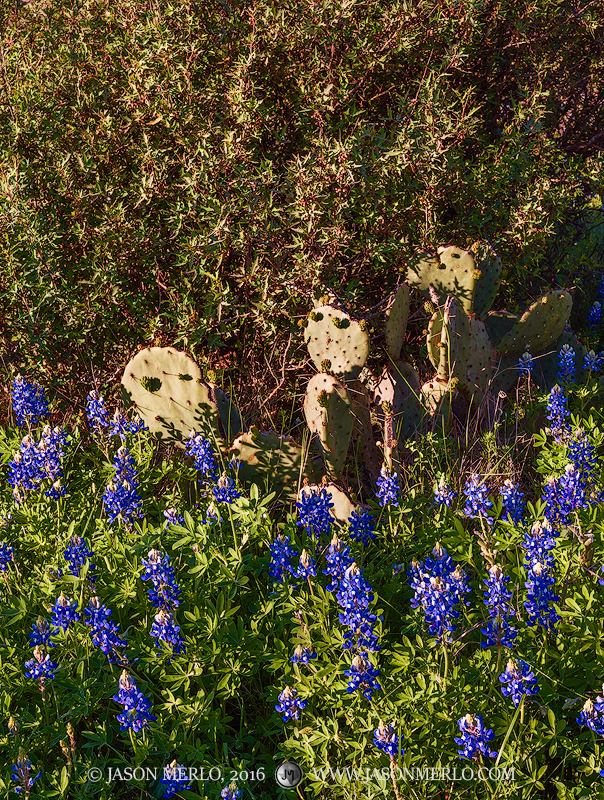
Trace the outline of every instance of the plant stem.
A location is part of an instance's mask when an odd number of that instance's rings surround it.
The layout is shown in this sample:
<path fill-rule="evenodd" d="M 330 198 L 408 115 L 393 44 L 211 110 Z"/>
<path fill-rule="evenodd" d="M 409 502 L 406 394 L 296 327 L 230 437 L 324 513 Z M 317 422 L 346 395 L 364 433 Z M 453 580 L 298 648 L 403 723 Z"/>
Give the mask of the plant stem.
<path fill-rule="evenodd" d="M 395 773 L 395 769 L 396 761 L 395 757 L 391 755 L 390 758 L 390 769 L 392 782 L 395 796 L 397 800 L 401 800 L 401 798 L 396 780 Z"/>

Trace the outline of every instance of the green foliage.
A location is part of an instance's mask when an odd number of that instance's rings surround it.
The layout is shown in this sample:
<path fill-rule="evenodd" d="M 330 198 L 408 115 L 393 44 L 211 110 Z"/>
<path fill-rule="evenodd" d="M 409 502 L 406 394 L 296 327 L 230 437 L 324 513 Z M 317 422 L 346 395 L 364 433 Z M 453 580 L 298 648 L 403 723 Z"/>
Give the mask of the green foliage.
<path fill-rule="evenodd" d="M 601 186 L 602 73 L 602 22 L 594 4 L 540 0 L 535 3 L 503 1 L 493 8 L 475 0 L 462 6 L 433 0 L 416 9 L 404 3 L 343 5 L 327 0 L 304 9 L 296 3 L 174 4 L 164 0 L 151 6 L 130 0 L 87 0 L 75 6 L 65 0 L 16 2 L 2 10 L 2 113 L 0 117 L 0 330 L 6 359 L 78 403 L 81 373 L 93 374 L 105 384 L 139 345 L 178 345 L 220 372 L 218 383 L 233 384 L 246 410 L 268 396 L 263 344 L 270 340 L 281 358 L 315 288 L 329 287 L 357 307 L 370 307 L 400 279 L 400 266 L 418 245 L 489 237 L 503 261 L 503 295 L 515 306 L 555 284 L 566 285 L 581 271 L 581 292 L 588 292 L 602 251 L 601 212 L 593 195 Z M 292 399 L 276 396 L 272 407 L 286 408 Z"/>

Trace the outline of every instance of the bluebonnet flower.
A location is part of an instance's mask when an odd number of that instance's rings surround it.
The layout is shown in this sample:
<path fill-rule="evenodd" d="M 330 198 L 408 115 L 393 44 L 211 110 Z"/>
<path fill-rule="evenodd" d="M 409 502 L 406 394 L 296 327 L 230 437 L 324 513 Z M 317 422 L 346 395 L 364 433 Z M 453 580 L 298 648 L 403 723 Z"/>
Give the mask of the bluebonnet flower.
<path fill-rule="evenodd" d="M 217 522 L 221 522 L 222 518 L 218 512 L 216 503 L 212 500 L 205 510 L 206 518 L 201 519 L 200 522 L 201 524 L 212 525 Z M 200 508 L 200 504 L 198 504 L 194 507 Z"/>
<path fill-rule="evenodd" d="M 556 534 L 547 517 L 543 522 L 537 521 L 533 524 L 530 533 L 526 534 L 521 546 L 525 549 L 525 562 L 527 567 L 531 567 L 533 564 L 538 562 L 547 567 L 553 567 L 554 563 L 553 555 L 549 552 L 555 547 L 556 541 Z"/>
<path fill-rule="evenodd" d="M 299 565 L 295 573 L 296 578 L 306 579 L 316 575 L 316 570 L 315 561 L 308 553 L 305 549 L 303 549 L 299 560 Z"/>
<path fill-rule="evenodd" d="M 555 583 L 555 578 L 549 574 L 548 567 L 536 561 L 530 568 L 528 572 L 529 579 L 525 584 L 528 591 L 524 606 L 529 616 L 527 623 L 531 627 L 536 624 L 540 624 L 546 631 L 553 631 L 556 623 L 560 618 L 552 604 L 560 599 L 552 590 Z"/>
<path fill-rule="evenodd" d="M 16 416 L 17 426 L 22 427 L 27 424 L 34 425 L 50 417 L 48 403 L 45 397 L 44 390 L 37 382 L 28 383 L 20 374 L 13 381 L 11 393 L 12 406 Z"/>
<path fill-rule="evenodd" d="M 49 489 L 45 491 L 45 495 L 54 500 L 58 500 L 66 494 L 66 489 L 61 480 L 56 480 Z"/>
<path fill-rule="evenodd" d="M 432 573 L 433 576 L 446 577 L 454 571 L 455 567 L 453 560 L 444 547 L 437 541 L 432 551 L 432 557 L 427 557 L 425 561 L 425 569 Z"/>
<path fill-rule="evenodd" d="M 509 580 L 509 576 L 505 576 L 502 570 L 497 564 L 489 569 L 489 577 L 486 582 L 485 603 L 489 608 L 491 619 L 481 631 L 487 638 L 487 642 L 481 642 L 482 648 L 498 645 L 512 648 L 518 631 L 510 626 L 508 618 L 517 615 L 511 604 L 512 592 L 506 588 L 506 584 Z"/>
<path fill-rule="evenodd" d="M 526 352 L 520 357 L 518 362 L 518 366 L 520 373 L 520 378 L 524 375 L 529 376 L 533 373 L 534 369 L 534 362 L 530 353 Z"/>
<path fill-rule="evenodd" d="M 358 507 L 354 509 L 348 520 L 350 537 L 355 541 L 362 542 L 365 547 L 368 545 L 370 539 L 377 538 L 374 532 L 375 526 L 375 521 L 368 509 L 362 509 Z"/>
<path fill-rule="evenodd" d="M 136 467 L 134 459 L 127 449 L 123 446 L 118 449 L 114 459 L 115 477 L 108 483 L 103 496 L 103 502 L 108 512 L 109 523 L 113 523 L 118 517 L 129 526 L 135 518 L 143 516 L 140 508 L 142 501 L 138 493 L 139 484 L 138 484 Z"/>
<path fill-rule="evenodd" d="M 602 316 L 602 306 L 599 301 L 595 301 L 592 305 L 588 314 L 586 321 L 587 326 L 595 328 L 601 324 Z"/>
<path fill-rule="evenodd" d="M 40 646 L 36 646 L 33 651 L 33 658 L 25 663 L 25 676 L 36 680 L 40 680 L 41 689 L 44 690 L 44 681 L 47 679 L 51 680 L 55 678 L 55 671 L 58 667 L 57 663 L 51 661 L 50 656 Z"/>
<path fill-rule="evenodd" d="M 70 565 L 70 571 L 72 575 L 79 577 L 81 569 L 88 558 L 89 562 L 88 576 L 91 583 L 94 583 L 95 579 L 91 573 L 95 570 L 96 566 L 91 560 L 94 556 L 93 552 L 88 549 L 86 542 L 81 536 L 73 536 L 67 548 L 64 552 L 64 556 Z"/>
<path fill-rule="evenodd" d="M 374 599 L 371 587 L 363 578 L 361 569 L 354 562 L 344 571 L 336 596 L 339 604 L 344 610 L 339 613 L 339 622 L 348 628 L 344 635 L 345 642 L 343 646 L 344 650 L 353 649 L 360 649 L 365 651 L 376 652 L 380 650 L 373 628 L 377 621 L 377 616 L 369 612 L 369 605 Z"/>
<path fill-rule="evenodd" d="M 32 437 L 28 434 L 23 439 L 17 452 L 9 463 L 8 483 L 13 487 L 13 497 L 17 503 L 22 502 L 25 498 L 24 492 L 37 488 L 46 476 L 44 455 L 41 453 Z"/>
<path fill-rule="evenodd" d="M 575 373 L 576 369 L 575 364 L 575 353 L 573 349 L 570 345 L 564 345 L 559 353 L 557 377 L 563 387 L 565 387 L 574 380 Z"/>
<path fill-rule="evenodd" d="M 550 429 L 557 442 L 570 430 L 566 417 L 570 416 L 570 412 L 567 408 L 567 399 L 561 387 L 556 384 L 552 389 L 549 396 L 547 406 L 547 418 L 550 422 Z"/>
<path fill-rule="evenodd" d="M 457 497 L 457 492 L 453 491 L 447 482 L 444 475 L 442 475 L 434 494 L 434 502 L 437 504 L 443 504 L 450 508 L 454 499 Z"/>
<path fill-rule="evenodd" d="M 295 650 L 294 654 L 290 660 L 294 663 L 309 664 L 310 660 L 317 658 L 317 653 L 312 650 L 312 648 L 307 647 L 300 645 L 298 645 Z"/>
<path fill-rule="evenodd" d="M 493 758 L 497 758 L 497 751 L 491 751 L 487 743 L 495 737 L 492 729 L 488 729 L 484 726 L 482 716 L 468 714 L 458 720 L 458 726 L 462 735 L 453 739 L 462 748 L 457 751 L 461 759 L 479 759 L 480 754 Z"/>
<path fill-rule="evenodd" d="M 242 794 L 242 790 L 238 788 L 236 782 L 232 782 L 222 789 L 220 797 L 221 797 L 221 800 L 240 800 Z"/>
<path fill-rule="evenodd" d="M 102 433 L 102 428 L 109 428 L 109 421 L 108 412 L 105 406 L 103 397 L 97 391 L 93 390 L 88 393 L 86 410 L 88 421 L 94 433 Z"/>
<path fill-rule="evenodd" d="M 222 502 L 230 504 L 237 498 L 241 497 L 241 493 L 237 490 L 234 479 L 225 475 L 219 478 L 216 485 L 212 486 L 212 490 L 216 502 Z"/>
<path fill-rule="evenodd" d="M 510 480 L 506 480 L 500 489 L 500 493 L 504 510 L 503 517 L 515 525 L 522 523 L 522 516 L 527 502 L 523 500 L 524 494 L 520 492 L 518 484 L 513 484 Z"/>
<path fill-rule="evenodd" d="M 149 430 L 142 419 L 136 415 L 131 422 L 122 411 L 116 409 L 112 420 L 110 424 L 109 435 L 118 435 L 123 443 L 126 441 L 126 434 L 135 434 L 141 431 Z"/>
<path fill-rule="evenodd" d="M 374 690 L 380 690 L 381 686 L 376 679 L 380 672 L 380 670 L 374 667 L 369 660 L 367 653 L 355 655 L 349 670 L 345 670 L 344 674 L 350 679 L 347 688 L 348 693 L 362 689 L 362 695 L 370 701 Z"/>
<path fill-rule="evenodd" d="M 589 507 L 587 493 L 588 487 L 582 471 L 575 469 L 574 464 L 568 464 L 563 475 L 558 479 L 550 477 L 546 482 L 542 497 L 545 501 L 545 517 L 553 524 L 569 525 L 571 514 L 579 509 Z"/>
<path fill-rule="evenodd" d="M 0 542 L 0 571 L 5 572 L 8 570 L 9 563 L 14 561 L 15 551 L 14 547 L 10 546 L 5 542 Z"/>
<path fill-rule="evenodd" d="M 286 722 L 291 719 L 299 720 L 301 711 L 306 705 L 307 701 L 298 697 L 296 689 L 286 686 L 284 690 L 278 695 L 279 704 L 275 705 L 275 710 L 282 714 L 282 721 Z"/>
<path fill-rule="evenodd" d="M 298 513 L 297 525 L 305 528 L 308 535 L 316 537 L 319 542 L 322 534 L 329 534 L 332 518 L 330 511 L 333 506 L 332 498 L 325 487 L 315 489 L 309 486 L 302 486 L 296 506 Z"/>
<path fill-rule="evenodd" d="M 593 480 L 594 467 L 596 463 L 595 449 L 594 445 L 590 442 L 589 438 L 582 429 L 577 429 L 569 443 L 568 448 L 568 457 L 577 470 L 581 471 L 587 480 Z"/>
<path fill-rule="evenodd" d="M 348 545 L 344 546 L 341 540 L 334 534 L 331 541 L 327 554 L 326 553 L 327 568 L 322 570 L 323 574 L 328 575 L 332 578 L 331 582 L 326 587 L 328 592 L 338 592 L 341 579 L 348 567 L 354 562 L 350 554 L 350 549 Z"/>
<path fill-rule="evenodd" d="M 384 752 L 392 758 L 397 758 L 399 754 L 404 755 L 404 751 L 400 747 L 400 743 L 394 727 L 391 723 L 387 725 L 380 719 L 378 727 L 374 732 L 374 737 L 373 742 L 376 747 Z"/>
<path fill-rule="evenodd" d="M 463 491 L 467 498 L 464 512 L 467 517 L 477 519 L 484 518 L 489 525 L 493 525 L 493 517 L 489 516 L 488 512 L 493 506 L 492 501 L 488 499 L 488 490 L 485 484 L 477 474 L 472 474 L 464 486 Z"/>
<path fill-rule="evenodd" d="M 150 632 L 152 637 L 158 640 L 158 644 L 162 641 L 170 645 L 174 654 L 179 654 L 186 651 L 186 646 L 183 638 L 180 633 L 180 627 L 176 624 L 173 616 L 171 613 L 161 609 L 155 616 Z"/>
<path fill-rule="evenodd" d="M 125 648 L 128 642 L 118 635 L 120 626 L 110 619 L 112 612 L 105 604 L 101 604 L 98 597 L 92 597 L 88 607 L 84 609 L 85 623 L 90 626 L 93 645 L 100 648 L 103 653 L 107 655 L 109 663 L 115 663 L 121 656 L 119 650 Z"/>
<path fill-rule="evenodd" d="M 149 721 L 155 721 L 157 717 L 149 713 L 151 702 L 138 689 L 135 682 L 125 669 L 119 679 L 119 690 L 117 695 L 113 696 L 114 701 L 124 706 L 124 711 L 117 716 L 117 720 L 120 724 L 120 730 L 124 731 L 130 729 L 135 733 L 149 727 Z"/>
<path fill-rule="evenodd" d="M 463 596 L 470 592 L 466 575 L 459 565 L 453 570 L 453 562 L 445 550 L 438 542 L 433 551 L 436 560 L 427 559 L 425 568 L 421 562 L 413 561 L 407 574 L 415 596 L 411 599 L 412 609 L 422 606 L 429 632 L 437 638 L 437 643 L 440 644 L 450 639 L 449 633 L 456 629 L 453 620 L 459 617 L 459 603 L 469 605 L 469 601 L 464 600 Z"/>
<path fill-rule="evenodd" d="M 380 476 L 377 480 L 377 485 L 378 489 L 376 493 L 379 501 L 379 505 L 383 507 L 385 505 L 390 504 L 398 507 L 400 490 L 398 474 L 391 471 L 385 463 L 384 463 L 381 469 Z"/>
<path fill-rule="evenodd" d="M 67 445 L 67 432 L 62 428 L 57 426 L 53 429 L 47 424 L 43 430 L 41 439 L 37 446 L 38 450 L 42 456 L 44 467 L 45 478 L 55 482 L 63 475 L 63 470 L 61 460 L 64 456 Z M 48 490 L 45 494 L 49 495 Z"/>
<path fill-rule="evenodd" d="M 578 724 L 586 726 L 592 730 L 597 736 L 604 736 L 604 697 L 598 696 L 595 703 L 590 698 L 586 701 L 579 716 L 576 720 Z M 602 691 L 604 692 L 604 685 Z"/>
<path fill-rule="evenodd" d="M 509 659 L 505 670 L 499 677 L 499 681 L 503 684 L 501 690 L 503 695 L 511 697 L 516 708 L 517 708 L 523 696 L 528 696 L 536 694 L 540 691 L 534 673 L 526 662 L 522 660 Z"/>
<path fill-rule="evenodd" d="M 151 580 L 153 588 L 148 590 L 148 595 L 151 602 L 156 608 L 168 611 L 176 609 L 181 604 L 180 589 L 176 582 L 174 570 L 170 565 L 169 556 L 154 549 L 148 553 L 148 559 L 140 559 L 146 571 L 140 578 L 144 581 Z"/>
<path fill-rule="evenodd" d="M 269 546 L 271 554 L 271 562 L 269 566 L 269 574 L 273 579 L 283 583 L 283 577 L 286 572 L 293 576 L 295 570 L 291 562 L 292 558 L 296 556 L 296 552 L 290 545 L 290 536 L 278 535 Z"/>
<path fill-rule="evenodd" d="M 11 779 L 19 784 L 13 788 L 16 794 L 24 794 L 24 798 L 28 798 L 31 790 L 36 780 L 38 780 L 42 772 L 41 770 L 34 776 L 30 774 L 32 770 L 32 765 L 30 760 L 26 756 L 22 748 L 20 748 L 18 758 L 16 762 L 12 767 Z"/>
<path fill-rule="evenodd" d="M 48 647 L 56 647 L 50 640 L 51 635 L 53 635 L 49 624 L 47 620 L 40 616 L 39 616 L 37 621 L 32 624 L 32 630 L 29 641 L 32 648 L 37 646 Z"/>
<path fill-rule="evenodd" d="M 600 352 L 597 356 L 594 351 L 590 350 L 586 355 L 583 367 L 584 369 L 589 370 L 596 373 L 600 371 L 602 367 L 604 360 L 604 353 Z"/>
<path fill-rule="evenodd" d="M 172 508 L 165 509 L 163 513 L 169 525 L 179 525 L 184 526 L 185 522 L 184 514 L 179 514 L 176 508 L 170 507 Z"/>
<path fill-rule="evenodd" d="M 185 451 L 187 455 L 194 458 L 194 468 L 199 472 L 201 477 L 213 482 L 217 478 L 217 464 L 214 455 L 214 451 L 210 441 L 206 439 L 201 435 L 192 430 L 189 436 Z"/>
<path fill-rule="evenodd" d="M 186 768 L 173 760 L 170 764 L 164 767 L 163 776 L 160 780 L 160 784 L 167 786 L 162 795 L 163 800 L 168 800 L 181 791 L 192 791 L 193 786 L 188 777 L 188 772 Z"/>
<path fill-rule="evenodd" d="M 59 597 L 52 608 L 51 622 L 56 628 L 52 635 L 58 634 L 58 627 L 65 631 L 75 622 L 81 620 L 81 616 L 77 611 L 78 603 L 77 599 L 71 602 L 68 596 L 61 592 Z"/>

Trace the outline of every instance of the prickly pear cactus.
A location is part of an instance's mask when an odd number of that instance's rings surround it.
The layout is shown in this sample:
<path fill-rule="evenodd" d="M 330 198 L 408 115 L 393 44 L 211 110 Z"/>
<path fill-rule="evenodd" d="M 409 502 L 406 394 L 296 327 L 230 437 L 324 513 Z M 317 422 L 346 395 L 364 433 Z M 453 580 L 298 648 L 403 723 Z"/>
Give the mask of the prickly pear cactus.
<path fill-rule="evenodd" d="M 410 294 L 408 284 L 404 283 L 397 288 L 392 296 L 385 312 L 385 329 L 386 349 L 389 355 L 393 360 L 397 360 L 400 356 L 402 346 L 404 341 L 407 325 L 410 303 Z"/>
<path fill-rule="evenodd" d="M 466 386 L 470 395 L 480 401 L 487 389 L 492 378 L 493 350 L 488 334 L 485 323 L 476 317 L 471 317 L 467 319 L 469 327 L 469 336 L 467 340 L 467 350 L 465 354 L 466 372 Z"/>
<path fill-rule="evenodd" d="M 455 397 L 456 391 L 449 381 L 441 381 L 435 377 L 434 379 L 425 383 L 421 389 L 421 393 L 424 405 L 428 413 L 432 417 L 438 417 L 444 419 L 446 424 L 448 424 L 451 411 L 451 402 Z"/>
<path fill-rule="evenodd" d="M 357 462 L 362 460 L 367 470 L 371 482 L 375 483 L 380 474 L 383 458 L 376 444 L 372 428 L 371 411 L 371 396 L 368 388 L 359 377 L 350 388 L 351 408 L 354 420 L 352 435 L 353 445 L 353 456 Z"/>
<path fill-rule="evenodd" d="M 427 345 L 429 357 L 437 370 L 437 376 L 440 381 L 446 381 L 452 378 L 457 378 L 461 387 L 465 388 L 467 384 L 467 360 L 469 352 L 470 332 L 470 326 L 469 319 L 454 297 L 447 297 L 444 309 L 436 311 L 433 315 L 428 325 Z"/>
<path fill-rule="evenodd" d="M 533 355 L 538 352 L 542 352 L 553 344 L 561 335 L 567 323 L 572 306 L 572 298 L 569 292 L 562 290 L 549 292 L 534 302 L 507 334 L 500 339 L 497 345 L 498 353 L 521 356 L 527 350 Z"/>
<path fill-rule="evenodd" d="M 353 428 L 353 419 L 349 394 L 343 384 L 335 377 L 326 373 L 321 373 L 312 377 L 308 384 L 304 402 L 304 411 L 307 423 L 312 433 L 317 435 L 328 471 L 334 477 L 341 477 Z"/>
<path fill-rule="evenodd" d="M 440 304 L 444 303 L 445 298 L 449 295 L 455 296 L 461 304 L 467 314 L 473 313 L 473 303 L 476 280 L 476 267 L 473 253 L 454 246 L 438 247 L 437 256 L 427 253 L 417 253 L 409 261 L 407 271 L 407 282 L 412 286 L 422 291 L 426 291 L 431 287 L 438 293 Z"/>
<path fill-rule="evenodd" d="M 262 490 L 276 492 L 278 496 L 284 495 L 291 499 L 297 495 L 298 487 L 305 475 L 303 468 L 303 450 L 290 437 L 282 436 L 272 432 L 260 432 L 253 428 L 249 432 L 239 435 L 232 443 L 229 454 L 243 462 L 239 468 L 238 477 L 246 487 L 255 482 Z"/>
<path fill-rule="evenodd" d="M 491 307 L 499 287 L 502 268 L 501 261 L 488 243 L 479 241 L 473 244 L 470 249 L 474 256 L 475 266 L 475 277 L 476 281 L 474 290 L 473 311 L 479 318 L 483 319 Z"/>
<path fill-rule="evenodd" d="M 485 319 L 485 323 L 489 337 L 494 346 L 497 347 L 499 343 L 512 329 L 520 319 L 517 315 L 512 314 L 506 311 L 491 311 Z"/>
<path fill-rule="evenodd" d="M 410 438 L 421 429 L 424 413 L 421 398 L 421 389 L 419 377 L 411 365 L 399 360 L 385 367 L 379 379 L 369 384 L 369 388 L 373 390 L 373 397 L 376 408 L 376 417 L 383 427 L 386 421 L 383 406 L 384 402 L 392 407 L 393 418 L 392 422 L 394 430 L 393 437 L 400 441 Z"/>
<path fill-rule="evenodd" d="M 122 379 L 122 395 L 125 407 L 134 405 L 137 413 L 157 437 L 184 447 L 191 430 L 199 431 L 216 446 L 224 449 L 224 441 L 230 432 L 234 435 L 240 432 L 241 426 L 239 412 L 231 405 L 227 395 L 212 384 L 205 381 L 197 363 L 184 353 L 172 348 L 151 347 L 139 351 L 126 366 Z M 220 402 L 216 401 L 220 391 Z"/>
<path fill-rule="evenodd" d="M 369 340 L 366 324 L 352 319 L 347 313 L 330 305 L 324 305 L 310 311 L 304 333 L 304 337 L 310 356 L 318 370 L 322 370 L 329 361 L 328 371 L 339 377 L 345 382 L 352 381 L 358 376 L 366 361 L 369 350 Z"/>
<path fill-rule="evenodd" d="M 579 383 L 584 382 L 586 375 L 586 371 L 583 367 L 587 350 L 572 332 L 564 331 L 555 343 L 543 355 L 532 356 L 535 366 L 532 378 L 542 391 L 550 392 L 554 385 L 559 382 L 558 374 L 560 352 L 565 345 L 569 345 L 575 352 L 575 363 L 576 367 L 575 380 Z"/>

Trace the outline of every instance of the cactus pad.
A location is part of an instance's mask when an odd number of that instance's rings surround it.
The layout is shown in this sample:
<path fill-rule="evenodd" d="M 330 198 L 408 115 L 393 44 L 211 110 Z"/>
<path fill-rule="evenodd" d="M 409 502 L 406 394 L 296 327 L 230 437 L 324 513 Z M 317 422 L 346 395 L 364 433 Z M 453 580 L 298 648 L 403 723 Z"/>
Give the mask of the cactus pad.
<path fill-rule="evenodd" d="M 506 311 L 495 311 L 489 313 L 484 321 L 492 344 L 496 347 L 501 340 L 509 333 L 519 320 L 519 317 Z"/>
<path fill-rule="evenodd" d="M 469 333 L 468 344 L 462 347 L 466 368 L 466 388 L 472 396 L 478 395 L 478 400 L 482 397 L 492 379 L 493 350 L 489 336 L 484 322 L 475 317 L 468 318 Z"/>
<path fill-rule="evenodd" d="M 358 376 L 366 361 L 369 349 L 369 340 L 368 333 L 359 322 L 353 320 L 348 314 L 330 305 L 323 305 L 310 312 L 304 332 L 304 337 L 311 359 L 319 371 L 323 361 L 330 360 L 332 372 L 346 381 L 353 380 Z"/>
<path fill-rule="evenodd" d="M 426 293 L 431 285 L 439 296 L 439 301 L 442 305 L 447 295 L 453 295 L 458 299 L 467 314 L 471 314 L 473 310 L 473 301 L 475 285 L 475 261 L 472 253 L 454 246 L 438 247 L 438 257 L 427 253 L 417 253 L 409 261 L 407 271 L 407 280 L 409 284 Z"/>
<path fill-rule="evenodd" d="M 498 342 L 497 349 L 499 353 L 519 356 L 528 350 L 532 355 L 538 352 L 543 352 L 552 345 L 561 335 L 567 323 L 572 307 L 572 298 L 569 292 L 562 290 L 549 292 L 534 302 L 507 334 Z"/>
<path fill-rule="evenodd" d="M 450 404 L 455 395 L 455 391 L 451 387 L 449 382 L 441 382 L 435 378 L 422 386 L 421 391 L 424 405 L 429 415 L 433 417 L 440 416 L 448 417 L 450 413 Z"/>
<path fill-rule="evenodd" d="M 385 328 L 386 348 L 390 357 L 394 360 L 399 359 L 402 346 L 404 341 L 410 304 L 409 289 L 408 284 L 403 283 L 392 296 L 385 313 L 386 318 L 385 323 Z"/>
<path fill-rule="evenodd" d="M 205 381 L 197 363 L 187 355 L 173 348 L 152 347 L 141 350 L 128 362 L 122 377 L 122 397 L 126 408 L 134 404 L 137 412 L 152 432 L 159 438 L 184 447 L 191 430 L 199 431 L 214 444 L 223 447 L 229 423 L 228 415 L 221 419 L 221 411 L 228 411 L 230 403 L 228 396 L 219 390 L 222 410 L 217 402 L 217 387 Z M 231 407 L 231 427 L 236 429 L 236 421 L 239 416 L 237 411 Z"/>
<path fill-rule="evenodd" d="M 341 475 L 347 453 L 352 432 L 353 420 L 350 398 L 345 386 L 336 378 L 323 372 L 312 377 L 308 384 L 304 402 L 304 411 L 307 423 L 312 433 L 317 435 L 328 471 L 337 478 Z"/>
<path fill-rule="evenodd" d="M 480 318 L 484 318 L 491 307 L 498 289 L 502 268 L 501 262 L 487 242 L 476 242 L 470 249 L 474 256 L 476 273 L 477 277 L 475 287 L 473 309 L 475 314 Z"/>
<path fill-rule="evenodd" d="M 575 379 L 578 384 L 586 379 L 586 371 L 583 367 L 587 350 L 572 332 L 564 330 L 560 337 L 542 354 L 533 355 L 533 359 L 535 366 L 532 378 L 542 391 L 550 392 L 554 385 L 559 382 L 558 374 L 559 364 L 559 354 L 563 346 L 568 344 L 575 351 L 575 362 L 576 368 Z"/>
<path fill-rule="evenodd" d="M 367 386 L 362 383 L 360 376 L 350 388 L 351 408 L 354 419 L 352 436 L 354 445 L 354 455 L 358 461 L 361 457 L 373 484 L 379 476 L 383 458 L 376 444 L 372 428 L 370 405 L 370 394 Z"/>
<path fill-rule="evenodd" d="M 421 401 L 421 389 L 419 377 L 411 365 L 405 362 L 398 360 L 384 368 L 381 378 L 373 385 L 374 399 L 378 419 L 383 425 L 384 419 L 384 413 L 381 407 L 382 402 L 391 403 L 394 418 L 394 429 L 396 439 L 401 442 L 412 437 L 421 428 L 424 414 L 424 410 Z"/>
<path fill-rule="evenodd" d="M 460 309 L 455 298 L 452 296 L 447 298 L 444 309 L 436 311 L 429 323 L 427 341 L 430 359 L 436 368 L 438 377 L 442 382 L 454 377 L 459 380 L 460 387 L 464 387 L 467 382 L 466 376 L 468 345 L 470 338 L 470 321 L 464 311 Z"/>
<path fill-rule="evenodd" d="M 274 432 L 250 432 L 242 434 L 235 439 L 228 453 L 243 462 L 239 469 L 238 476 L 242 483 L 248 486 L 255 482 L 263 492 L 275 491 L 279 495 L 285 494 L 290 498 L 296 497 L 299 483 L 302 477 L 302 449 L 288 437 L 279 435 Z"/>

